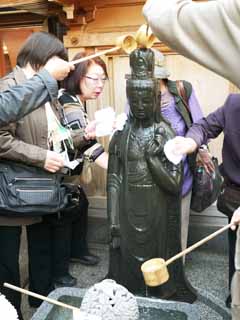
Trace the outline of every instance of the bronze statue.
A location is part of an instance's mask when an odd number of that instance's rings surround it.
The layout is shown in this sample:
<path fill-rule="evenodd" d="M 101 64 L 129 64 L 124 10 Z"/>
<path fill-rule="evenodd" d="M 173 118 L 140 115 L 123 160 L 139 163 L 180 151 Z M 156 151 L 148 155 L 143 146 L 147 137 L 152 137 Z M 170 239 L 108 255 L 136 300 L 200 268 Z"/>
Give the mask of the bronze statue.
<path fill-rule="evenodd" d="M 167 140 L 172 139 L 175 135 L 169 124 L 161 116 L 158 91 L 159 85 L 157 79 L 153 78 L 154 56 L 151 49 L 136 49 L 130 56 L 131 76 L 127 78 L 127 96 L 130 107 L 129 117 L 123 131 L 117 131 L 112 138 L 109 147 L 109 160 L 107 180 L 108 215 L 110 222 L 110 233 L 111 237 L 109 269 L 108 276 L 124 286 L 133 293 L 141 295 L 146 295 L 146 289 L 140 267 L 143 262 L 151 258 L 160 257 L 166 260 L 181 251 L 180 240 L 180 221 L 182 170 L 182 164 L 175 165 L 168 161 L 163 151 L 163 147 Z M 170 280 L 165 284 L 156 288 L 147 288 L 148 295 L 161 298 L 172 299 L 189 302 L 193 302 L 196 298 L 194 291 L 185 279 L 182 261 L 179 260 L 169 268 Z"/>

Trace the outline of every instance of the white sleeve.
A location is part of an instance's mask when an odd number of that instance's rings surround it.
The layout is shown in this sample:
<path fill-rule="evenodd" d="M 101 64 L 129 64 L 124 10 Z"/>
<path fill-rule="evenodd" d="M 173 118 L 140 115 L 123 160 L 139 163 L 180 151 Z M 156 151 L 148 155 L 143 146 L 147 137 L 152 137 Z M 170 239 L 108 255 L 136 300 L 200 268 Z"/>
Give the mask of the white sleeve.
<path fill-rule="evenodd" d="M 239 60 L 240 54 L 240 43 L 239 39 L 240 29 L 240 1 L 236 0 L 214 0 L 206 2 L 194 2 L 190 0 L 148 0 L 143 9 L 143 13 L 146 19 L 156 36 L 162 41 L 174 50 L 187 57 L 201 64 L 228 79 L 238 86 L 240 85 Z"/>

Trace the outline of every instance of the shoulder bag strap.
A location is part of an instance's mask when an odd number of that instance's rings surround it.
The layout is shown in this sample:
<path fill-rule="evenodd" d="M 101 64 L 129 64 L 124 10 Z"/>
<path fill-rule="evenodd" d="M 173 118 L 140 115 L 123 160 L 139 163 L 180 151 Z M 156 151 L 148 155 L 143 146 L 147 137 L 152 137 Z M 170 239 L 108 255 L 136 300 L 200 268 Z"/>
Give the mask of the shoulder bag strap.
<path fill-rule="evenodd" d="M 188 100 L 185 88 L 183 82 L 184 81 L 177 80 L 176 83 L 176 85 L 179 95 L 182 99 L 182 101 L 188 112 L 191 118 L 191 112 L 188 104 Z"/>

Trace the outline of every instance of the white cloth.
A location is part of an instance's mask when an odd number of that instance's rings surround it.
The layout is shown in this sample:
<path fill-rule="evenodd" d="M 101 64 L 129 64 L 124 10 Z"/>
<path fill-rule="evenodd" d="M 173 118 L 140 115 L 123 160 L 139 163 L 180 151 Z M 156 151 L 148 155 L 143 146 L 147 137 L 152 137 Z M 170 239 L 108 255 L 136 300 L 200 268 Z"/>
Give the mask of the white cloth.
<path fill-rule="evenodd" d="M 122 113 L 116 116 L 116 114 L 112 107 L 107 107 L 102 109 L 95 112 L 96 128 L 96 136 L 99 137 L 110 135 L 112 135 L 114 131 L 119 130 L 119 131 L 123 130 L 123 128 L 127 119 L 127 115 L 124 113 Z"/>
<path fill-rule="evenodd" d="M 171 139 L 167 141 L 164 146 L 164 152 L 166 156 L 169 161 L 176 165 L 179 164 L 183 157 L 184 156 L 175 154 L 174 149 L 175 151 L 175 146 L 174 139 Z"/>
<path fill-rule="evenodd" d="M 104 108 L 95 112 L 96 128 L 96 136 L 99 137 L 104 136 L 111 135 L 113 130 L 113 126 L 115 118 L 115 113 L 113 109 L 114 108 L 108 107 L 106 108 Z"/>

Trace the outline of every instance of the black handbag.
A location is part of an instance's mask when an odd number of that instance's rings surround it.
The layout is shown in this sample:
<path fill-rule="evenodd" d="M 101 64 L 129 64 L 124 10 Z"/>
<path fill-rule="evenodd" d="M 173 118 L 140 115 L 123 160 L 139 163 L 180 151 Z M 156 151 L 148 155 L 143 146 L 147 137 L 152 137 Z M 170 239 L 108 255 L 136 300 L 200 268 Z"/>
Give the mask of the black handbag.
<path fill-rule="evenodd" d="M 193 178 L 193 185 L 192 189 L 191 206 L 190 204 L 191 209 L 197 212 L 201 212 L 210 206 L 214 202 L 216 201 L 221 190 L 222 181 L 222 177 L 219 171 L 217 158 L 212 157 L 212 160 L 214 164 L 215 170 L 213 173 L 209 174 L 206 172 L 202 164 L 198 163 L 195 168 Z"/>
<path fill-rule="evenodd" d="M 5 161 L 0 161 L 0 215 L 11 216 L 42 216 L 42 215 L 55 213 L 66 208 L 74 206 L 76 201 L 75 201 L 77 191 L 75 190 L 73 185 L 63 183 L 63 174 L 46 172 L 46 170 L 36 167 L 26 165 L 7 160 Z"/>
<path fill-rule="evenodd" d="M 237 186 L 228 182 L 224 181 L 223 185 L 222 186 L 220 194 L 217 201 L 217 209 L 221 212 L 223 213 L 231 219 L 232 216 L 234 211 L 239 207 L 240 207 L 240 187 Z"/>

